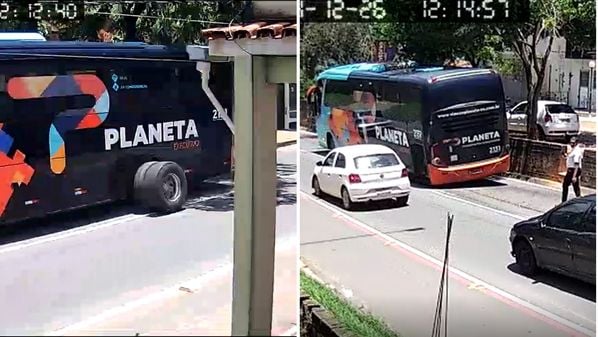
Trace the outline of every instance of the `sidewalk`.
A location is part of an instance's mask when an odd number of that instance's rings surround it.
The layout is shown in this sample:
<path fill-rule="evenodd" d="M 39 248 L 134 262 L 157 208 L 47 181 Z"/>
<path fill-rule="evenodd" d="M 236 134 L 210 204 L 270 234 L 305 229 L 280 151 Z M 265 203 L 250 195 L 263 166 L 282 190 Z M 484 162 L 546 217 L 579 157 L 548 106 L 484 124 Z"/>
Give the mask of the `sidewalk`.
<path fill-rule="evenodd" d="M 177 293 L 139 307 L 129 311 L 123 312 L 83 328 L 74 329 L 62 335 L 70 336 L 93 335 L 126 335 L 130 336 L 139 335 L 187 336 L 191 335 L 216 336 L 222 336 L 231 335 L 232 268 L 228 267 L 213 277 L 208 276 L 194 287 L 181 287 Z M 297 335 L 296 327 L 299 296 L 297 291 L 298 287 L 297 274 L 297 248 L 296 243 L 277 249 L 275 261 L 274 300 L 273 310 L 272 335 Z"/>
<path fill-rule="evenodd" d="M 584 117 L 580 116 L 580 131 L 583 132 L 588 132 L 594 134 L 596 134 L 596 117 Z"/>
<path fill-rule="evenodd" d="M 277 147 L 280 147 L 290 145 L 296 143 L 298 138 L 297 131 L 291 130 L 277 130 Z"/>

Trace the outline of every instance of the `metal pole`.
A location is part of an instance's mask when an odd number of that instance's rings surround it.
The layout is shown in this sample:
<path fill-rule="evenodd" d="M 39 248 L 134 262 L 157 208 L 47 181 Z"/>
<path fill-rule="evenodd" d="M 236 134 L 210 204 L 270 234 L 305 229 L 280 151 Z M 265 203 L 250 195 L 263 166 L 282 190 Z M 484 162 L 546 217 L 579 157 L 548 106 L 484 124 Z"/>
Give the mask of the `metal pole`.
<path fill-rule="evenodd" d="M 234 60 L 235 74 L 234 86 L 235 104 L 235 187 L 233 275 L 232 335 L 241 336 L 271 335 L 274 274 L 274 254 L 276 213 L 276 85 L 266 83 L 267 69 L 266 57 L 238 56 Z"/>
<path fill-rule="evenodd" d="M 588 111 L 588 115 L 592 116 L 592 78 L 594 74 L 594 68 L 590 68 L 590 76 L 588 86 L 589 96 Z"/>

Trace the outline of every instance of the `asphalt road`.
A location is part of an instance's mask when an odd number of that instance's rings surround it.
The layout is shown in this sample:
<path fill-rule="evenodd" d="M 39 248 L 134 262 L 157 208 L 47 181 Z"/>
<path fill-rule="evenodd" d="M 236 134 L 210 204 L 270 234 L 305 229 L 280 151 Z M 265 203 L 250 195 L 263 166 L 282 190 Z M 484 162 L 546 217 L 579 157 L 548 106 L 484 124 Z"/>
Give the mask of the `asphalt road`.
<path fill-rule="evenodd" d="M 410 337 L 430 335 L 440 277 L 437 261 L 442 260 L 446 230 L 447 211 L 455 216 L 450 247 L 450 266 L 455 269 L 450 280 L 449 319 L 449 335 L 454 336 L 546 336 L 595 335 L 595 286 L 550 273 L 543 273 L 534 279 L 520 275 L 510 254 L 509 231 L 514 222 L 543 212 L 560 202 L 560 191 L 510 179 L 491 180 L 448 188 L 430 188 L 414 185 L 408 207 L 398 208 L 382 203 L 366 205 L 355 211 L 347 212 L 338 207 L 339 202 L 329 198 L 324 200 L 313 198 L 310 183 L 315 162 L 322 159 L 323 154 L 313 138 L 301 138 L 300 175 L 301 202 L 300 213 L 301 239 L 301 256 L 305 263 L 326 281 L 333 283 L 356 302 L 381 317 L 400 333 Z"/>
<path fill-rule="evenodd" d="M 232 261 L 232 220 L 234 200 L 231 180 L 223 178 L 202 185 L 197 193 L 188 201 L 184 211 L 162 216 L 144 213 L 128 205 L 109 205 L 61 215 L 4 229 L 0 232 L 2 243 L 0 248 L 0 335 L 37 335 L 54 331 L 84 320 L 99 313 L 146 296 L 166 287 L 201 275 Z M 296 240 L 296 145 L 278 149 L 278 174 L 277 241 Z"/>

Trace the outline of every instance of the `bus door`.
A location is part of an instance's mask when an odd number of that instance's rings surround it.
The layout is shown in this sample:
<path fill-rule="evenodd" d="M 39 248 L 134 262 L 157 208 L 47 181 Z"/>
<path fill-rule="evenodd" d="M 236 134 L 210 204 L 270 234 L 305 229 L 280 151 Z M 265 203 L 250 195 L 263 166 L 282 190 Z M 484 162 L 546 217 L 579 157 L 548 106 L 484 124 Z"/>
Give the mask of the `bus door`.
<path fill-rule="evenodd" d="M 359 90 L 359 84 L 355 81 L 351 80 L 347 81 L 327 80 L 324 84 L 324 93 L 320 110 L 320 115 L 317 120 L 316 127 L 320 144 L 330 147 L 358 144 L 363 143 L 364 139 L 358 128 L 361 121 L 361 104 L 354 92 Z"/>
<path fill-rule="evenodd" d="M 315 123 L 318 116 L 320 112 L 321 98 L 321 92 L 320 87 L 314 85 L 309 88 L 306 94 L 307 106 L 306 116 L 306 120 L 308 127 L 309 131 L 315 131 Z"/>

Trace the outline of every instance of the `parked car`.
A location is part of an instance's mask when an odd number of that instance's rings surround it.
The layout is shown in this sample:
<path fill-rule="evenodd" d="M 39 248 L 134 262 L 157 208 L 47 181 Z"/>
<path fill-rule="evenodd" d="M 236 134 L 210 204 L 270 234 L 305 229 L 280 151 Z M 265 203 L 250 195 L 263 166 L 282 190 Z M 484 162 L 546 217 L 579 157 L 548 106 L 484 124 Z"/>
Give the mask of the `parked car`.
<path fill-rule="evenodd" d="M 573 109 L 568 105 L 564 103 L 554 101 L 538 100 L 537 122 L 539 137 L 542 141 L 548 138 L 564 138 L 568 141 L 570 137 L 579 135 L 580 126 L 579 117 Z M 519 103 L 507 112 L 508 128 L 509 132 L 527 132 L 527 115 L 526 110 L 528 105 L 527 100 Z"/>
<path fill-rule="evenodd" d="M 388 147 L 376 144 L 362 144 L 339 147 L 331 151 L 324 160 L 316 163 L 312 179 L 312 187 L 316 195 L 327 194 L 342 199 L 344 209 L 351 209 L 355 203 L 387 199 L 395 199 L 399 207 L 407 204 L 410 191 L 410 183 L 407 169 L 395 152 Z"/>
<path fill-rule="evenodd" d="M 513 255 L 522 273 L 528 275 L 534 275 L 539 268 L 547 269 L 595 284 L 596 272 L 596 194 L 581 197 L 570 200 L 559 205 L 542 215 L 515 224 L 511 230 L 510 237 Z"/>

